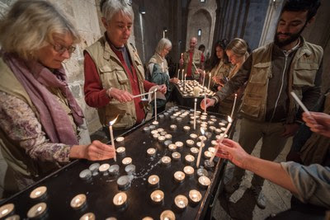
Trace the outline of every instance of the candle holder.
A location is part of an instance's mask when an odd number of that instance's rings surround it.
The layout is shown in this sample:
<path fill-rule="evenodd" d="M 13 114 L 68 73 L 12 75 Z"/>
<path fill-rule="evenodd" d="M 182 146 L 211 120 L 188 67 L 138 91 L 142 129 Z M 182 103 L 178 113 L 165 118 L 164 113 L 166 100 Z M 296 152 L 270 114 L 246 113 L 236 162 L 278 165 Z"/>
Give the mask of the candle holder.
<path fill-rule="evenodd" d="M 124 147 L 118 147 L 116 150 L 117 154 L 121 157 L 124 157 L 126 153 L 126 148 Z"/>
<path fill-rule="evenodd" d="M 173 152 L 172 155 L 173 160 L 177 161 L 181 159 L 181 154 L 178 152 Z"/>
<path fill-rule="evenodd" d="M 70 205 L 73 209 L 79 209 L 85 206 L 86 204 L 86 195 L 84 194 L 79 194 L 77 195 L 71 200 Z"/>
<path fill-rule="evenodd" d="M 153 133 L 153 138 L 156 140 L 158 140 L 158 137 L 160 137 L 160 134 L 156 133 L 154 135 Z"/>
<path fill-rule="evenodd" d="M 109 169 L 109 172 L 111 176 L 115 176 L 119 174 L 119 165 L 115 164 L 113 165 L 111 165 Z"/>
<path fill-rule="evenodd" d="M 202 198 L 202 197 L 201 193 L 197 190 L 193 189 L 194 190 L 190 190 L 189 193 L 189 198 L 190 202 L 194 205 L 199 203 Z"/>
<path fill-rule="evenodd" d="M 187 140 L 186 141 L 186 145 L 189 147 L 195 146 L 194 145 L 195 142 L 193 140 L 189 139 Z"/>
<path fill-rule="evenodd" d="M 194 173 L 194 168 L 191 166 L 185 166 L 183 170 L 184 172 L 187 176 L 188 177 L 192 177 Z"/>
<path fill-rule="evenodd" d="M 0 219 L 4 219 L 7 216 L 13 213 L 15 208 L 14 204 L 13 203 L 10 203 L 6 204 L 0 207 Z"/>
<path fill-rule="evenodd" d="M 27 217 L 30 218 L 40 218 L 45 215 L 47 208 L 47 207 L 46 203 L 42 202 L 43 203 L 39 203 L 30 208 L 27 214 Z"/>
<path fill-rule="evenodd" d="M 212 153 L 209 151 L 205 151 L 204 153 L 204 157 L 207 159 L 211 158 L 213 154 L 214 153 Z"/>
<path fill-rule="evenodd" d="M 175 219 L 175 214 L 170 210 L 166 210 L 162 212 L 160 216 L 160 220 L 175 220 L 176 218 Z"/>
<path fill-rule="evenodd" d="M 135 173 L 136 167 L 135 165 L 131 164 L 127 165 L 125 168 L 125 172 L 129 175 L 133 175 Z"/>
<path fill-rule="evenodd" d="M 197 139 L 198 135 L 197 137 L 197 134 L 192 133 L 191 135 L 190 133 L 190 138 L 194 140 Z"/>
<path fill-rule="evenodd" d="M 129 177 L 125 175 L 126 176 L 122 176 L 117 179 L 118 188 L 122 190 L 125 190 L 129 188 L 130 186 L 130 179 Z"/>
<path fill-rule="evenodd" d="M 176 171 L 174 174 L 174 178 L 176 182 L 181 183 L 184 181 L 185 177 L 185 173 L 181 171 Z"/>
<path fill-rule="evenodd" d="M 166 140 L 172 140 L 172 135 L 170 134 L 166 134 L 165 137 Z"/>
<path fill-rule="evenodd" d="M 177 208 L 180 208 L 178 209 L 182 210 L 186 208 L 188 204 L 188 200 L 186 196 L 182 195 L 177 195 L 174 200 L 174 202 Z"/>
<path fill-rule="evenodd" d="M 149 186 L 154 187 L 158 187 L 159 185 L 160 178 L 156 175 L 152 175 L 150 176 L 149 176 L 148 180 Z"/>
<path fill-rule="evenodd" d="M 163 156 L 161 159 L 161 161 L 162 165 L 166 167 L 170 166 L 171 162 L 171 158 L 167 156 Z"/>
<path fill-rule="evenodd" d="M 176 131 L 177 127 L 177 125 L 172 124 L 171 126 L 170 124 L 170 129 L 174 131 Z"/>
<path fill-rule="evenodd" d="M 120 192 L 116 194 L 113 199 L 113 204 L 118 208 L 122 208 L 127 206 L 127 197 L 126 193 L 122 192 Z"/>
<path fill-rule="evenodd" d="M 88 169 L 84 169 L 86 170 L 82 170 L 79 175 L 80 178 L 84 180 L 90 180 L 92 176 L 92 172 Z"/>
<path fill-rule="evenodd" d="M 89 166 L 89 170 L 91 171 L 93 176 L 96 176 L 98 174 L 98 170 L 100 166 L 100 164 L 98 163 L 94 163 Z"/>
<path fill-rule="evenodd" d="M 47 187 L 45 186 L 41 186 L 36 188 L 30 193 L 30 198 L 33 199 L 41 199 L 46 197 L 47 191 Z"/>
<path fill-rule="evenodd" d="M 183 142 L 179 141 L 177 141 L 176 143 L 175 141 L 175 145 L 179 148 L 177 149 L 182 149 L 183 146 Z"/>
<path fill-rule="evenodd" d="M 150 195 L 151 200 L 155 203 L 158 204 L 162 203 L 164 198 L 164 192 L 160 190 L 157 190 L 153 191 Z"/>
<path fill-rule="evenodd" d="M 156 126 L 157 128 L 159 124 L 159 122 L 158 121 L 153 121 L 152 124 Z"/>
<path fill-rule="evenodd" d="M 109 167 L 110 169 L 110 164 L 106 163 L 102 164 L 99 168 L 99 172 L 103 174 L 103 175 L 107 175 L 108 173 Z"/>
<path fill-rule="evenodd" d="M 95 220 L 96 218 L 95 219 L 95 214 L 91 212 L 87 213 L 84 214 L 84 215 L 80 217 L 80 220 Z"/>
<path fill-rule="evenodd" d="M 144 127 L 143 130 L 145 133 L 150 133 L 150 127 Z"/>
<path fill-rule="evenodd" d="M 164 128 L 159 128 L 156 130 L 160 133 L 165 131 Z"/>
<path fill-rule="evenodd" d="M 125 138 L 123 137 L 117 137 L 116 140 L 118 143 L 124 142 Z"/>
<path fill-rule="evenodd" d="M 202 187 L 207 188 L 211 183 L 211 181 L 208 177 L 204 176 L 200 176 L 198 179 L 199 185 Z"/>
<path fill-rule="evenodd" d="M 156 130 L 151 130 L 150 134 L 151 132 L 151 135 L 158 134 L 158 131 Z"/>
<path fill-rule="evenodd" d="M 216 146 L 218 144 L 217 141 L 218 140 L 212 140 L 211 143 L 212 146 Z"/>
<path fill-rule="evenodd" d="M 195 156 L 197 156 L 199 152 L 199 149 L 195 147 L 193 147 L 190 149 L 190 153 Z"/>
<path fill-rule="evenodd" d="M 166 131 L 162 131 L 158 133 L 162 136 L 164 136 L 168 133 Z"/>
<path fill-rule="evenodd" d="M 156 155 L 156 149 L 154 148 L 148 148 L 147 151 L 148 156 L 152 157 Z"/>
<path fill-rule="evenodd" d="M 149 126 L 150 130 L 152 130 L 156 129 L 156 126 L 155 125 L 151 125 Z"/>
<path fill-rule="evenodd" d="M 183 129 L 185 132 L 189 132 L 191 128 L 189 127 L 191 126 L 184 126 Z"/>
<path fill-rule="evenodd" d="M 215 131 L 215 134 L 219 135 L 221 133 L 221 129 L 217 128 L 218 129 L 215 129 L 214 133 Z"/>
<path fill-rule="evenodd" d="M 130 157 L 126 157 L 122 160 L 122 164 L 124 165 L 128 165 L 132 163 L 132 158 Z"/>
<path fill-rule="evenodd" d="M 168 144 L 168 149 L 171 151 L 175 151 L 177 148 L 178 147 L 174 144 L 170 144 L 169 146 Z"/>
<path fill-rule="evenodd" d="M 162 143 L 165 141 L 165 136 L 159 136 L 158 139 L 159 142 Z"/>
<path fill-rule="evenodd" d="M 192 165 L 194 163 L 195 159 L 195 157 L 191 155 L 186 155 L 185 157 L 185 161 L 188 165 Z"/>

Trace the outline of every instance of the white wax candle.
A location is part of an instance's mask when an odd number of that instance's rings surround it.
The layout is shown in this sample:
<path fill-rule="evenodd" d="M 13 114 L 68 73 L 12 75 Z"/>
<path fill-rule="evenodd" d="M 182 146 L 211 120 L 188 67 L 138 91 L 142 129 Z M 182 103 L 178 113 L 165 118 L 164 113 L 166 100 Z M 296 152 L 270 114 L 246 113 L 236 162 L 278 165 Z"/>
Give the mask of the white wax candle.
<path fill-rule="evenodd" d="M 194 122 L 193 125 L 195 131 L 196 128 L 196 114 L 197 104 L 197 100 L 195 97 L 194 104 Z"/>
<path fill-rule="evenodd" d="M 201 145 L 199 151 L 197 160 L 196 167 L 199 168 L 201 156 L 202 149 L 204 145 L 204 139 L 201 140 Z M 202 135 L 204 136 L 205 133 L 203 128 L 200 129 Z"/>
<path fill-rule="evenodd" d="M 291 94 L 296 101 L 304 111 L 305 112 L 309 115 L 310 115 L 310 113 L 308 109 L 306 107 L 301 101 L 298 97 L 294 92 L 291 92 Z"/>
<path fill-rule="evenodd" d="M 156 99 L 157 95 L 156 96 L 157 92 L 157 88 L 154 92 L 154 101 L 155 105 L 154 103 L 155 107 L 155 121 L 157 121 L 157 97 Z"/>
<path fill-rule="evenodd" d="M 211 72 L 207 75 L 209 76 L 208 83 L 208 89 L 210 89 L 211 76 Z"/>
<path fill-rule="evenodd" d="M 116 161 L 116 152 L 114 138 L 113 134 L 113 130 L 112 126 L 116 121 L 118 117 L 118 114 L 117 117 L 113 120 L 109 122 L 109 130 L 110 134 L 111 142 L 112 145 L 115 150 L 114 160 Z"/>
<path fill-rule="evenodd" d="M 237 93 L 235 93 L 235 96 L 233 104 L 231 113 L 230 117 L 232 118 L 234 113 L 237 99 Z"/>

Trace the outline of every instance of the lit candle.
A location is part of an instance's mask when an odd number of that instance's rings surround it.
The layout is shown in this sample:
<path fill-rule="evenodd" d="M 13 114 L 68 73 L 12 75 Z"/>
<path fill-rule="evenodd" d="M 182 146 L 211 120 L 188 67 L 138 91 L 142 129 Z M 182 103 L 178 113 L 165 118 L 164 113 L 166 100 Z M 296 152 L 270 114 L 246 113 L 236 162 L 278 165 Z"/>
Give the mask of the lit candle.
<path fill-rule="evenodd" d="M 194 124 L 193 125 L 195 131 L 196 129 L 196 117 L 197 103 L 197 98 L 195 98 L 194 103 Z"/>
<path fill-rule="evenodd" d="M 13 212 L 15 207 L 13 203 L 8 203 L 10 204 L 6 204 L 0 207 L 0 218 L 2 219 L 4 218 Z"/>
<path fill-rule="evenodd" d="M 208 82 L 208 89 L 210 89 L 211 76 L 211 72 L 209 72 L 208 77 L 209 77 Z"/>
<path fill-rule="evenodd" d="M 158 186 L 159 184 L 160 179 L 159 178 L 157 175 L 151 175 L 150 177 L 149 175 L 148 181 L 149 185 L 155 187 L 153 186 Z"/>
<path fill-rule="evenodd" d="M 170 129 L 174 131 L 177 129 L 177 125 L 173 124 L 171 126 L 170 124 Z"/>
<path fill-rule="evenodd" d="M 125 205 L 126 205 L 127 200 L 127 196 L 126 193 L 122 192 L 120 192 L 116 194 L 113 199 L 113 204 L 117 207 L 121 207 Z"/>
<path fill-rule="evenodd" d="M 202 138 L 201 143 L 201 144 L 198 155 L 196 166 L 198 168 L 200 164 L 201 155 L 202 151 L 203 146 L 204 148 L 204 143 L 202 142 L 204 142 Z M 203 128 L 200 129 L 202 135 L 206 134 L 205 133 Z"/>
<path fill-rule="evenodd" d="M 70 205 L 73 209 L 78 209 L 83 207 L 86 203 L 86 195 L 84 194 L 79 194 L 77 195 L 71 200 Z"/>
<path fill-rule="evenodd" d="M 38 218 L 42 216 L 42 215 L 46 213 L 45 212 L 47 208 L 47 207 L 46 203 L 42 202 L 43 203 L 39 203 L 30 208 L 27 214 L 27 217 L 30 218 Z"/>
<path fill-rule="evenodd" d="M 123 166 L 124 165 L 127 165 L 132 163 L 132 158 L 130 157 L 125 157 L 122 161 Z"/>
<path fill-rule="evenodd" d="M 189 130 L 190 132 L 190 126 L 185 126 L 183 127 L 184 131 L 188 132 Z"/>
<path fill-rule="evenodd" d="M 183 146 L 183 142 L 179 141 L 175 142 L 175 145 L 179 148 L 181 149 Z"/>
<path fill-rule="evenodd" d="M 186 155 L 185 158 L 186 163 L 190 165 L 194 162 L 195 158 L 194 156 L 190 155 Z"/>
<path fill-rule="evenodd" d="M 169 146 L 168 147 L 170 151 L 175 151 L 177 148 L 178 147 L 174 144 L 169 144 Z"/>
<path fill-rule="evenodd" d="M 200 202 L 200 201 L 202 197 L 201 193 L 197 190 L 193 190 L 195 189 L 189 191 L 189 198 L 191 202 L 195 204 Z"/>
<path fill-rule="evenodd" d="M 99 172 L 104 174 L 105 175 L 106 175 L 110 167 L 110 164 L 106 163 L 102 164 L 99 168 Z"/>
<path fill-rule="evenodd" d="M 154 97 L 155 101 L 154 99 L 155 111 L 154 109 L 155 113 L 155 121 L 157 121 L 157 89 L 155 89 L 154 92 Z"/>
<path fill-rule="evenodd" d="M 81 216 L 79 220 L 95 220 L 95 214 L 91 212 L 87 212 L 89 213 L 86 213 L 82 216 Z"/>
<path fill-rule="evenodd" d="M 208 177 L 204 176 L 200 176 L 198 179 L 199 184 L 203 187 L 206 187 L 210 185 L 211 181 Z"/>
<path fill-rule="evenodd" d="M 160 190 L 156 190 L 152 192 L 150 196 L 151 200 L 156 203 L 161 203 L 163 201 L 164 197 L 164 192 Z"/>
<path fill-rule="evenodd" d="M 176 182 L 182 183 L 184 181 L 185 177 L 185 176 L 184 172 L 180 171 L 176 171 L 174 174 L 174 178 Z"/>
<path fill-rule="evenodd" d="M 165 134 L 165 139 L 170 140 L 172 139 L 172 135 L 170 134 Z"/>
<path fill-rule="evenodd" d="M 160 220 L 175 220 L 176 218 L 175 219 L 175 214 L 170 210 L 166 210 L 162 212 L 160 216 Z"/>
<path fill-rule="evenodd" d="M 199 152 L 199 149 L 195 147 L 192 147 L 190 150 L 191 153 L 196 156 Z"/>
<path fill-rule="evenodd" d="M 192 147 L 194 145 L 194 141 L 190 139 L 186 140 L 186 143 L 188 147 Z"/>
<path fill-rule="evenodd" d="M 116 121 L 119 115 L 117 115 L 117 117 L 113 120 L 109 122 L 109 129 L 110 133 L 111 141 L 112 144 L 114 149 L 115 149 L 115 145 L 113 133 L 113 129 L 112 127 L 113 125 Z M 116 155 L 115 153 L 114 160 L 115 162 L 116 160 Z"/>
<path fill-rule="evenodd" d="M 117 137 L 116 140 L 118 143 L 123 142 L 124 141 L 124 137 Z"/>
<path fill-rule="evenodd" d="M 166 166 L 169 166 L 171 162 L 171 158 L 167 156 L 163 156 L 161 159 L 162 164 Z"/>
<path fill-rule="evenodd" d="M 209 151 L 205 151 L 204 153 L 204 157 L 207 159 L 211 158 L 213 154 L 214 153 L 212 153 Z"/>
<path fill-rule="evenodd" d="M 119 153 L 117 154 L 121 156 L 125 155 L 126 150 L 125 147 L 120 147 L 116 149 L 116 152 Z"/>
<path fill-rule="evenodd" d="M 179 195 L 175 197 L 174 201 L 176 206 L 180 209 L 185 209 L 187 207 L 188 201 L 187 197 L 183 195 Z"/>
<path fill-rule="evenodd" d="M 46 195 L 47 189 L 47 187 L 45 186 L 41 186 L 39 187 L 38 187 L 31 192 L 30 194 L 30 198 L 33 199 L 41 198 Z"/>
<path fill-rule="evenodd" d="M 150 156 L 155 156 L 156 150 L 155 148 L 148 148 L 147 150 L 147 154 Z"/>
<path fill-rule="evenodd" d="M 185 166 L 183 170 L 186 175 L 189 176 L 193 176 L 194 172 L 194 168 L 191 166 Z"/>
<path fill-rule="evenodd" d="M 178 152 L 173 152 L 172 154 L 172 158 L 175 160 L 179 160 L 181 158 L 181 154 Z"/>
<path fill-rule="evenodd" d="M 228 122 L 229 122 L 225 131 L 223 134 L 221 134 L 215 149 L 215 151 L 211 158 L 209 159 L 209 163 L 213 162 L 213 160 L 215 156 L 217 151 L 218 151 L 219 145 L 222 141 L 228 132 L 231 126 L 232 122 L 232 119 L 229 115 L 228 118 Z"/>
<path fill-rule="evenodd" d="M 235 96 L 233 104 L 231 113 L 230 117 L 232 118 L 234 113 L 237 99 L 237 93 L 235 93 Z"/>

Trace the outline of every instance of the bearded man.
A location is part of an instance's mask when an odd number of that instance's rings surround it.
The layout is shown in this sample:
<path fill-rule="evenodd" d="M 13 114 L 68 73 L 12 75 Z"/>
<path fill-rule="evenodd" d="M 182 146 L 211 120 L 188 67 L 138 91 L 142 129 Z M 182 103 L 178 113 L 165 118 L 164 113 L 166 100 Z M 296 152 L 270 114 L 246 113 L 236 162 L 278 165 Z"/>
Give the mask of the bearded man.
<path fill-rule="evenodd" d="M 320 88 L 322 73 L 322 67 L 323 49 L 319 46 L 306 42 L 301 34 L 305 27 L 309 25 L 314 21 L 316 12 L 320 5 L 320 1 L 316 0 L 288 0 L 284 5 L 277 25 L 277 29 L 274 42 L 259 48 L 255 50 L 245 62 L 240 70 L 214 97 L 206 100 L 206 107 L 211 106 L 218 102 L 220 102 L 233 93 L 246 84 L 240 112 L 242 116 L 241 127 L 239 139 L 240 145 L 250 154 L 259 140 L 262 140 L 260 158 L 272 161 L 275 160 L 286 144 L 287 138 L 295 134 L 299 126 L 302 111 L 294 101 L 290 94 L 291 90 L 298 95 L 298 96 L 308 109 L 312 109 L 320 95 Z M 261 208 L 265 208 L 266 203 L 266 199 L 261 191 L 263 185 L 264 179 L 258 176 L 254 175 L 251 188 L 255 195 L 257 204 Z M 233 178 L 225 187 L 226 192 L 232 193 L 239 187 L 241 180 L 244 175 L 244 170 L 235 167 Z M 203 100 L 201 104 L 202 109 L 206 108 Z"/>

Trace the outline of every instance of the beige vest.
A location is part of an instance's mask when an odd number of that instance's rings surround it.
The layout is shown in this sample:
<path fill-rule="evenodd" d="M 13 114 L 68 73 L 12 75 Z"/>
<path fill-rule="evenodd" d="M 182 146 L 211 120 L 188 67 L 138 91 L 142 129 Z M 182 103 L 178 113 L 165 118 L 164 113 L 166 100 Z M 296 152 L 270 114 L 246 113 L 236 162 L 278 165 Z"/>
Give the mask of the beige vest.
<path fill-rule="evenodd" d="M 250 74 L 243 98 L 241 109 L 241 113 L 245 116 L 252 119 L 260 121 L 264 121 L 266 113 L 266 108 L 268 89 L 268 83 L 271 76 L 271 61 L 273 44 L 272 43 L 257 49 L 252 54 L 252 59 L 253 61 Z M 322 47 L 303 41 L 303 44 L 296 53 L 292 61 L 289 72 L 288 93 L 293 91 L 298 95 L 301 100 L 302 97 L 302 87 L 314 87 L 314 80 L 321 63 L 323 55 L 323 51 Z M 295 116 L 298 106 L 294 101 L 290 94 L 289 96 L 289 110 L 287 119 L 287 123 L 293 123 L 295 120 Z"/>
<path fill-rule="evenodd" d="M 123 90 L 132 93 L 132 89 L 128 74 L 116 54 L 112 50 L 103 36 L 99 40 L 89 47 L 86 50 L 94 61 L 104 89 L 115 88 Z M 118 115 L 119 116 L 113 128 L 120 129 L 129 128 L 135 125 L 137 119 L 134 101 L 123 103 L 111 98 L 111 101 L 105 106 L 98 109 L 99 118 L 102 125 L 106 125 Z M 141 93 L 144 93 L 144 88 L 143 83 L 145 78 L 143 65 L 138 55 L 136 48 L 129 44 L 126 44 L 132 63 L 137 75 L 139 88 Z"/>
<path fill-rule="evenodd" d="M 195 74 L 196 69 L 195 67 L 196 66 L 197 68 L 201 68 L 202 63 L 201 61 L 202 51 L 198 50 L 199 49 L 194 49 L 194 53 L 193 54 L 191 70 L 192 70 L 192 75 L 193 79 L 194 79 L 198 80 L 200 76 L 199 74 Z M 187 69 L 190 58 L 189 53 L 190 55 L 190 51 L 189 50 L 184 53 L 184 67 L 185 73 L 187 73 Z M 193 62 L 194 63 L 195 65 L 194 67 Z"/>

